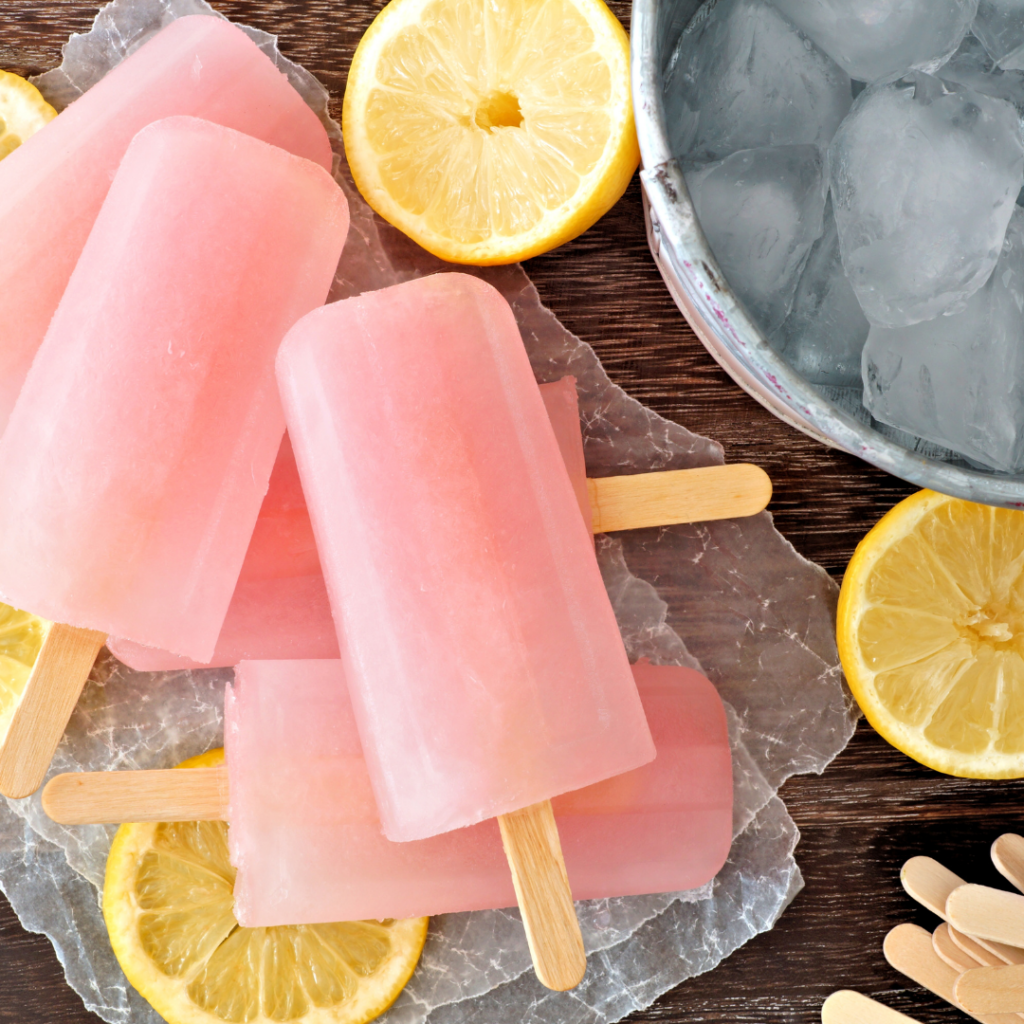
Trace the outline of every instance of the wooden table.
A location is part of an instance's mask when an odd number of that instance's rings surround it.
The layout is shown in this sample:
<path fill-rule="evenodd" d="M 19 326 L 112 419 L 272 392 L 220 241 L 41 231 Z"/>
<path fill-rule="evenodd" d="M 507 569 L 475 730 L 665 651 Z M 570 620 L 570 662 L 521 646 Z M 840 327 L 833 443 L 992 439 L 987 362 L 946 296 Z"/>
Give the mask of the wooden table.
<path fill-rule="evenodd" d="M 989 842 L 1003 831 L 1024 829 L 1017 806 L 1024 795 L 1024 784 L 956 781 L 928 771 L 892 750 L 863 723 L 849 748 L 822 776 L 791 779 L 782 794 L 803 835 L 797 854 L 807 885 L 773 931 L 749 943 L 714 971 L 679 987 L 632 1020 L 698 1023 L 813 1024 L 823 1000 L 834 988 L 851 987 L 878 996 L 924 1023 L 968 1019 L 916 987 L 908 987 L 882 958 L 881 941 L 889 927 L 909 919 L 931 927 L 935 922 L 904 895 L 897 882 L 900 863 L 916 853 L 932 854 L 969 879 L 999 884 L 986 856 Z M 753 461 L 768 470 L 776 488 L 771 507 L 778 528 L 804 556 L 821 563 L 838 581 L 859 538 L 896 502 L 915 489 L 845 454 L 828 449 L 775 419 L 734 384 L 705 351 L 673 305 L 647 248 L 637 179 L 620 202 L 600 223 L 575 241 L 525 265 L 542 298 L 570 329 L 594 346 L 613 379 L 658 412 L 723 443 L 729 461 Z M 337 117 L 353 48 L 383 2 L 376 0 L 214 0 L 214 5 L 231 18 L 280 34 L 283 53 L 312 70 L 331 90 Z M 64 979 L 48 940 L 23 931 L 6 902 L 0 898 L 0 1022 L 95 1022 Z M 96 8 L 79 0 L 0 0 L 0 68 L 31 75 L 59 64 L 61 45 L 71 31 L 87 31 Z M 611 0 L 611 6 L 628 27 L 629 0 Z"/>

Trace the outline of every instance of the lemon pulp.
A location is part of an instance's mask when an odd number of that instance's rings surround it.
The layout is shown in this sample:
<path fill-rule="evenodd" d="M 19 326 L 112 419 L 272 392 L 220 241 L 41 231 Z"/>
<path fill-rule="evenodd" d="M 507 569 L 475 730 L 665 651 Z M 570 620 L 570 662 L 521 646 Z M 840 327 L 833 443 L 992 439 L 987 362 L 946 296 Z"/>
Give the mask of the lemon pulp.
<path fill-rule="evenodd" d="M 359 45 L 350 71 L 343 112 L 343 133 L 354 180 L 367 201 L 385 218 L 441 258 L 468 263 L 512 262 L 545 251 L 579 234 L 600 217 L 622 194 L 639 161 L 630 94 L 628 36 L 601 0 L 393 0 L 379 15 Z"/>
<path fill-rule="evenodd" d="M 241 928 L 233 916 L 234 869 L 229 862 L 226 824 L 210 821 L 121 825 L 108 858 L 102 907 L 114 951 L 129 981 L 170 1024 L 297 1022 L 308 1024 L 361 1024 L 379 1015 L 393 1002 L 414 970 L 425 940 L 428 918 L 265 928 Z M 204 767 L 222 763 L 223 751 L 215 750 L 178 767 Z"/>
<path fill-rule="evenodd" d="M 0 603 L 0 738 L 5 734 L 17 703 L 21 696 L 50 624 L 46 620 Z"/>
<path fill-rule="evenodd" d="M 872 725 L 895 746 L 928 766 L 953 775 L 991 778 L 1024 776 L 1024 513 L 966 502 L 925 490 L 896 506 L 861 542 L 844 578 L 838 617 L 839 650 L 851 689 Z"/>
<path fill-rule="evenodd" d="M 0 159 L 6 156 L 56 116 L 56 110 L 45 101 L 37 89 L 26 80 L 10 72 L 0 71 Z"/>

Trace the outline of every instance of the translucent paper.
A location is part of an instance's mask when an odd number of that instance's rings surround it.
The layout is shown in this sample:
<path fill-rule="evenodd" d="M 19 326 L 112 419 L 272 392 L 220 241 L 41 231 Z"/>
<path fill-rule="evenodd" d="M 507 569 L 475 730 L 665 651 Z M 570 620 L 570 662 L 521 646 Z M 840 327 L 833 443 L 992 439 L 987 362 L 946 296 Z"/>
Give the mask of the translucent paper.
<path fill-rule="evenodd" d="M 793 853 L 799 834 L 775 790 L 794 772 L 820 772 L 848 742 L 855 720 L 835 653 L 832 619 L 837 587 L 821 569 L 800 557 L 763 514 L 752 519 L 636 532 L 598 540 L 599 558 L 630 658 L 702 667 L 728 704 L 736 790 L 733 849 L 712 886 L 694 893 L 597 901 L 579 905 L 590 961 L 585 983 L 571 993 L 553 995 L 529 976 L 529 958 L 515 914 L 491 911 L 434 918 L 423 958 L 413 978 L 385 1019 L 389 1024 L 456 1024 L 481 1020 L 560 1024 L 569 1019 L 605 1024 L 648 1005 L 680 981 L 713 968 L 732 951 L 772 926 L 803 884 Z M 51 937 L 70 982 L 88 1006 L 109 1022 L 159 1024 L 159 1018 L 126 983 L 109 950 L 96 898 L 113 829 L 99 826 L 68 829 L 50 823 L 35 800 L 0 807 L 0 884 L 26 927 Z M 166 767 L 218 743 L 225 670 L 155 676 L 130 672 L 112 660 L 102 663 L 77 710 L 51 770 Z M 578 379 L 589 473 L 599 475 L 721 463 L 720 446 L 650 412 L 609 382 L 592 350 L 568 332 L 543 305 L 522 269 L 511 266 L 484 274 L 513 304 L 538 380 L 549 381 L 573 373 Z M 162 20 L 210 9 L 194 0 L 142 0 L 105 7 L 91 35 L 71 41 L 63 68 L 39 82 L 51 101 L 63 102 L 94 81 Z M 337 298 L 443 268 L 378 220 L 352 190 L 342 169 L 353 225 L 333 294 Z M 271 36 L 253 34 L 321 114 L 326 111 L 326 95 L 309 74 L 278 57 Z M 334 125 L 331 134 L 340 155 L 340 138 Z"/>

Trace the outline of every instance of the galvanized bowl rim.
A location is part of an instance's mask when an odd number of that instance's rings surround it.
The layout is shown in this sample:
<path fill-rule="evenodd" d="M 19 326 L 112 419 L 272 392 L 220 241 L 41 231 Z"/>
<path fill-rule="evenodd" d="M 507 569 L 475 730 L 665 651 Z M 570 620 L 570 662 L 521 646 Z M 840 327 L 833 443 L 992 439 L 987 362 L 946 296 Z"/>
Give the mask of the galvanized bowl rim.
<path fill-rule="evenodd" d="M 1013 508 L 1024 508 L 1024 479 L 1007 475 L 995 475 L 929 458 L 895 443 L 832 404 L 782 360 L 730 290 L 698 224 L 679 164 L 670 152 L 662 96 L 661 53 L 657 36 L 659 5 L 667 0 L 632 0 L 631 63 L 633 102 L 642 163 L 641 176 L 650 248 L 671 294 L 709 352 L 741 387 L 782 420 L 828 445 L 843 449 L 892 474 L 917 485 L 969 500 Z"/>

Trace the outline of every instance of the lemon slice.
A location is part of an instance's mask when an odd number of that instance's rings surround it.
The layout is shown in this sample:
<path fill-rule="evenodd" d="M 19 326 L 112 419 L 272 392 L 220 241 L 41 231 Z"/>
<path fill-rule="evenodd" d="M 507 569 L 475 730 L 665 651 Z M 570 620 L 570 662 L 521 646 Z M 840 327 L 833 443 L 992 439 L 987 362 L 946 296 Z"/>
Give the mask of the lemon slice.
<path fill-rule="evenodd" d="M 295 1021 L 305 1024 L 359 1024 L 373 1019 L 390 1006 L 413 973 L 425 941 L 428 918 L 252 929 L 239 927 L 234 917 L 232 894 L 235 872 L 228 860 L 227 826 L 221 822 L 122 824 L 115 837 L 107 862 L 102 906 L 113 950 L 130 983 L 171 1024 L 215 1024 L 226 1021 L 265 1024 Z M 222 749 L 183 762 L 182 769 L 222 764 Z"/>
<path fill-rule="evenodd" d="M 922 491 L 897 505 L 863 538 L 846 572 L 839 601 L 837 646 L 851 690 L 871 724 L 885 739 L 917 761 L 946 774 L 977 778 L 1024 777 L 1024 512 L 1000 509 Z"/>
<path fill-rule="evenodd" d="M 56 116 L 57 112 L 28 81 L 10 72 L 0 71 L 0 159 L 6 156 Z"/>
<path fill-rule="evenodd" d="M 639 161 L 630 92 L 628 36 L 602 0 L 393 0 L 379 14 L 359 44 L 350 69 L 343 110 L 343 136 L 354 180 L 366 200 L 381 216 L 436 255 L 450 261 L 481 265 L 515 262 L 548 250 L 584 232 L 621 197 Z"/>
<path fill-rule="evenodd" d="M 0 738 L 6 734 L 13 712 L 22 694 L 50 623 L 32 614 L 15 609 L 8 605 L 0 604 Z"/>

